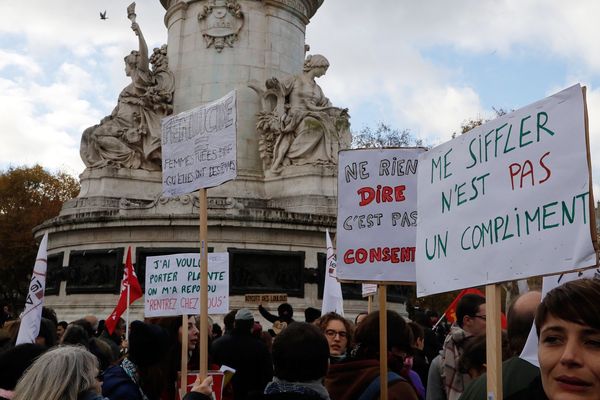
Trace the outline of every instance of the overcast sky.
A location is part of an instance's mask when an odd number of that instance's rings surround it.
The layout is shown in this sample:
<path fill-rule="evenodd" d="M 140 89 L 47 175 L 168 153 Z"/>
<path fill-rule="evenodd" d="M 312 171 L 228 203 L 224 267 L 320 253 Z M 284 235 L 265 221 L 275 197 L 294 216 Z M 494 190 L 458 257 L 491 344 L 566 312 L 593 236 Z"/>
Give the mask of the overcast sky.
<path fill-rule="evenodd" d="M 409 129 L 428 144 L 435 145 L 447 141 L 467 118 L 493 117 L 492 108 L 516 109 L 577 83 L 587 86 L 593 169 L 596 190 L 600 185 L 600 102 L 600 2 L 596 0 L 569 2 L 558 0 L 422 0 L 326 0 L 306 29 L 311 52 L 325 55 L 331 63 L 328 73 L 318 81 L 334 105 L 349 108 L 353 132 L 383 121 L 399 129 Z M 52 170 L 62 169 L 76 176 L 85 168 L 79 156 L 79 144 L 82 131 L 110 113 L 116 102 L 118 94 L 128 81 L 123 68 L 123 57 L 138 45 L 124 11 L 131 0 L 52 0 L 0 0 L 0 136 L 0 168 L 38 163 Z M 151 48 L 167 42 L 167 32 L 163 21 L 164 11 L 158 0 L 137 1 L 137 19 Z M 108 20 L 100 20 L 99 11 L 107 10 Z"/>

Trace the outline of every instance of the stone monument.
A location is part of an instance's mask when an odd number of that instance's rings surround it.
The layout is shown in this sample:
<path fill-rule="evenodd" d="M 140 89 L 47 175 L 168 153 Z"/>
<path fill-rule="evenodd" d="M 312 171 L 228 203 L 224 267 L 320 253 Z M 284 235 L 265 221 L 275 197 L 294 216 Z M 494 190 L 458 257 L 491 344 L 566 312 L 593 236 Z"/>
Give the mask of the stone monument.
<path fill-rule="evenodd" d="M 208 190 L 208 251 L 230 252 L 230 308 L 242 308 L 245 293 L 287 293 L 289 301 L 299 313 L 307 306 L 319 307 L 325 270 L 325 229 L 336 230 L 337 151 L 348 146 L 351 141 L 348 110 L 332 106 L 315 80 L 325 74 L 330 63 L 323 55 L 306 55 L 305 28 L 324 0 L 160 0 L 166 11 L 164 20 L 168 30 L 168 44 L 149 53 L 132 4 L 127 11 L 132 30 L 138 38 L 138 48 L 125 57 L 125 71 L 132 82 L 121 91 L 115 109 L 98 124 L 83 131 L 80 153 L 87 169 L 80 176 L 82 189 L 78 197 L 65 203 L 60 215 L 36 228 L 36 237 L 49 232 L 49 269 L 47 301 L 63 319 L 75 318 L 89 312 L 102 316 L 109 315 L 116 303 L 126 247 L 132 246 L 135 267 L 143 285 L 146 257 L 185 252 L 199 252 L 198 199 L 194 193 L 170 198 L 161 196 L 160 119 L 172 113 L 178 113 L 215 100 L 235 89 L 238 97 L 237 179 Z M 366 309 L 362 301 L 349 301 L 346 309 L 350 314 Z M 133 306 L 133 316 L 140 318 L 143 312 L 142 301 Z M 354 298 L 360 299 L 360 289 L 354 288 Z"/>

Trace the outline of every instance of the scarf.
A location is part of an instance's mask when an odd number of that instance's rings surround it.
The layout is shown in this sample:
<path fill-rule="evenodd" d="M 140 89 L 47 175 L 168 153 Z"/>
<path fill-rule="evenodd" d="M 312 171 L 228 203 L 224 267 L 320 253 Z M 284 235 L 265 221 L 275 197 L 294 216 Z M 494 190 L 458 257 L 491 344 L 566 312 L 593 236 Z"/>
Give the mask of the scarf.
<path fill-rule="evenodd" d="M 274 377 L 272 382 L 267 385 L 264 392 L 265 394 L 284 393 L 296 393 L 313 396 L 317 396 L 324 400 L 330 400 L 329 395 L 321 380 L 317 380 L 308 382 L 290 382 Z"/>
<path fill-rule="evenodd" d="M 464 390 L 466 385 L 471 380 L 468 374 L 462 374 L 459 370 L 458 362 L 463 350 L 464 341 L 471 336 L 458 326 L 453 326 L 445 340 L 442 351 L 442 378 L 444 383 L 444 387 L 449 400 L 454 400 L 458 399 Z"/>
<path fill-rule="evenodd" d="M 130 378 L 136 385 L 138 388 L 143 400 L 149 400 L 148 398 L 143 391 L 139 384 L 137 376 L 137 368 L 134 363 L 129 360 L 130 359 L 125 358 L 121 363 L 121 367 Z"/>

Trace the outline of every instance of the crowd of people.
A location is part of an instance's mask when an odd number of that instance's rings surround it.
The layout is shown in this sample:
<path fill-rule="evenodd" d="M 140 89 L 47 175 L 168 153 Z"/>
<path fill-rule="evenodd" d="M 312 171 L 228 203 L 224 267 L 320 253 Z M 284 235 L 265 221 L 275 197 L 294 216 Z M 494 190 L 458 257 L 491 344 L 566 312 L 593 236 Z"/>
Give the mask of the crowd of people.
<path fill-rule="evenodd" d="M 171 400 L 179 398 L 177 383 L 182 357 L 182 342 L 187 332 L 188 370 L 199 370 L 199 337 L 203 334 L 209 338 L 208 369 L 212 370 L 224 365 L 236 371 L 224 389 L 222 398 L 235 400 L 276 399 L 352 400 L 380 398 L 380 312 L 360 313 L 353 322 L 335 313 L 320 314 L 314 307 L 305 311 L 305 322 L 296 321 L 290 304 L 281 304 L 276 315 L 260 306 L 259 313 L 274 325 L 265 331 L 248 308 L 231 311 L 223 320 L 224 326 L 212 324 L 209 332 L 199 332 L 197 318 L 190 317 L 186 328 L 181 317 L 156 318 L 132 322 L 125 341 L 125 322 L 121 319 L 111 334 L 96 317 L 91 315 L 69 323 L 58 320 L 50 308 L 43 309 L 39 335 L 34 343 L 15 345 L 19 324 L 19 318 L 7 317 L 0 332 L 0 399 Z M 542 299 L 540 292 L 530 291 L 514 300 L 507 311 L 508 324 L 502 351 L 503 398 L 513 400 L 600 398 L 600 280 L 580 279 L 556 287 Z M 387 311 L 387 399 L 425 400 L 486 399 L 486 299 L 476 294 L 467 294 L 459 300 L 456 310 L 456 322 L 442 339 L 432 328 L 435 318 L 422 312 L 412 313 L 410 321 L 393 311 Z M 538 334 L 539 368 L 519 358 L 533 324 Z M 205 400 L 213 398 L 212 378 L 197 379 L 185 400 Z"/>

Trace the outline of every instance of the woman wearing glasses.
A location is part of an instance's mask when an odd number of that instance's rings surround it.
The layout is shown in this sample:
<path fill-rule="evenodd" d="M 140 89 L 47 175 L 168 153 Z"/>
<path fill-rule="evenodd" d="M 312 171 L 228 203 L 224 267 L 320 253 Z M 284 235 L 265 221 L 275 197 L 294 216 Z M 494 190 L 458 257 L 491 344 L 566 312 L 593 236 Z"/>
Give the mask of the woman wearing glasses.
<path fill-rule="evenodd" d="M 348 349 L 351 345 L 353 333 L 353 327 L 350 322 L 340 315 L 334 312 L 331 312 L 324 315 L 317 320 L 316 324 L 326 336 L 329 346 L 330 360 L 332 364 L 342 361 L 346 358 Z"/>
<path fill-rule="evenodd" d="M 371 312 L 357 327 L 355 340 L 356 344 L 349 357 L 345 362 L 331 365 L 325 380 L 325 385 L 332 400 L 353 400 L 361 398 L 379 398 L 380 383 L 379 378 L 380 369 L 379 358 L 379 311 Z M 417 392 L 404 366 L 405 357 L 411 352 L 412 335 L 405 320 L 395 311 L 387 310 L 387 340 L 388 372 L 388 400 L 418 400 Z"/>

